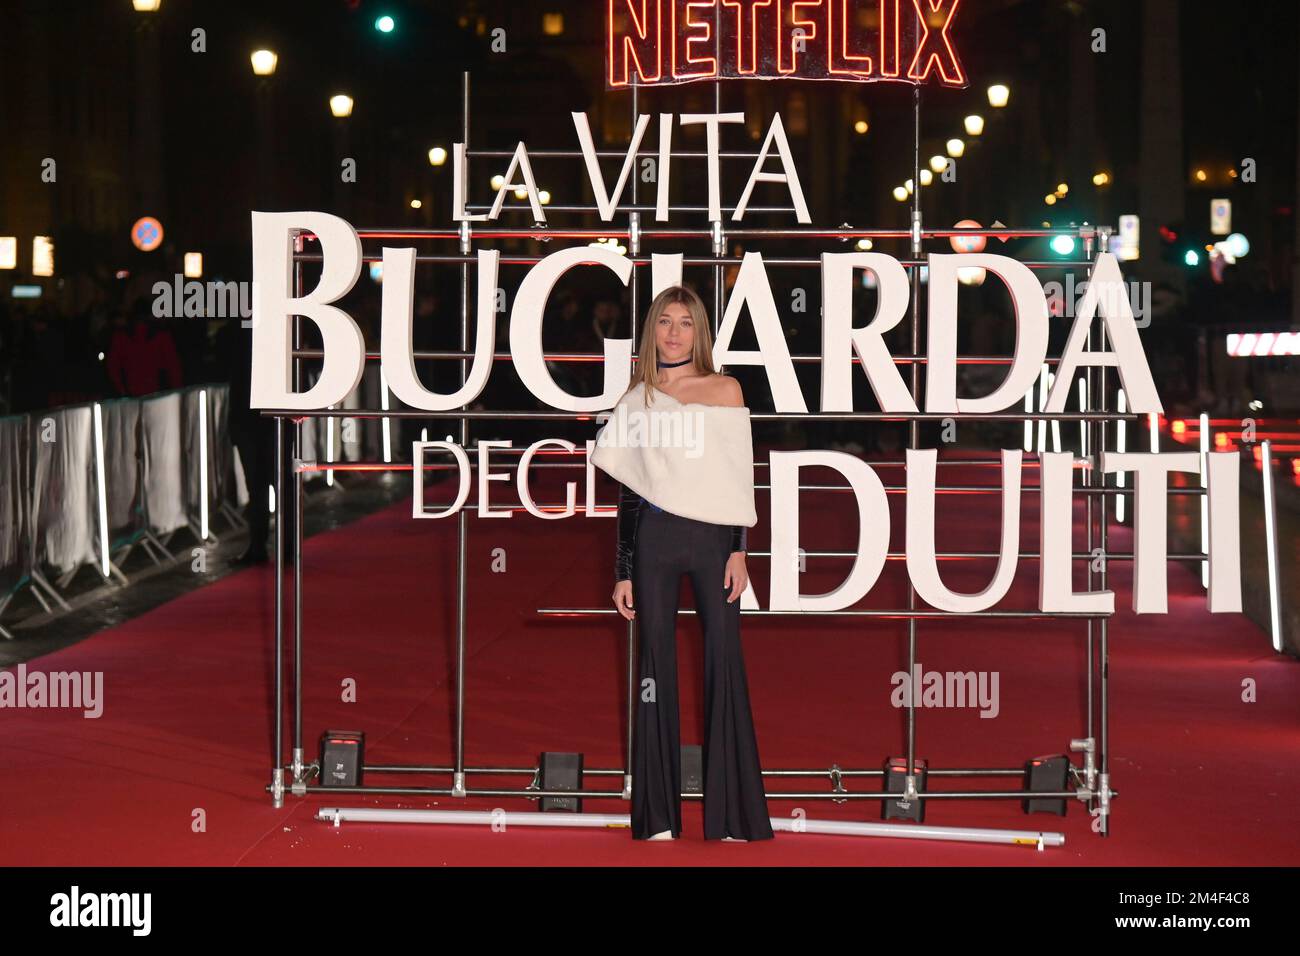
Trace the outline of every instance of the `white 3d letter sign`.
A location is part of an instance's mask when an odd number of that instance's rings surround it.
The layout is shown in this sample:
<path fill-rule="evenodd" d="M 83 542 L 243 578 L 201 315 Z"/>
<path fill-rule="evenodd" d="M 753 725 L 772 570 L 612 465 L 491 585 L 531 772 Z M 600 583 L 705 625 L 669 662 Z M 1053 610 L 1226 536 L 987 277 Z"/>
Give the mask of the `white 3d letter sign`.
<path fill-rule="evenodd" d="M 337 407 L 356 391 L 365 366 L 365 343 L 358 324 L 337 304 L 356 284 L 363 262 L 361 241 L 349 222 L 322 212 L 252 212 L 254 296 L 251 407 L 292 412 Z M 1043 287 L 1028 266 L 1004 255 L 929 254 L 924 411 L 952 417 L 1016 410 L 1035 387 L 1048 348 L 1049 310 Z M 806 450 L 770 452 L 770 608 L 793 612 L 849 608 L 871 591 L 884 567 L 890 544 L 890 512 L 885 488 L 870 463 L 842 452 Z M 895 257 L 875 252 L 825 253 L 821 256 L 821 412 L 852 412 L 855 379 L 861 375 L 885 414 L 916 415 L 918 405 L 885 341 L 914 305 L 908 273 Z M 585 282 L 593 266 L 628 286 L 635 264 L 611 247 L 582 245 L 546 254 L 529 269 L 513 294 L 506 337 L 514 370 L 528 391 L 545 406 L 573 413 L 612 409 L 631 382 L 633 340 L 605 338 L 602 389 L 596 395 L 572 395 L 553 378 L 543 348 L 543 318 L 557 284 Z M 384 248 L 379 351 L 385 382 L 395 397 L 410 408 L 447 413 L 478 399 L 494 370 L 500 252 L 477 251 L 473 354 L 464 381 L 436 392 L 430 365 L 423 381 L 412 353 L 416 255 L 411 248 Z M 937 609 L 961 613 L 987 610 L 1007 596 L 1020 552 L 1021 451 L 1002 451 L 1002 506 L 997 565 L 982 591 L 956 591 L 940 574 L 935 449 L 907 450 L 904 548 L 908 573 L 919 597 Z M 1103 251 L 1080 300 L 1044 411 L 1063 413 L 1083 369 L 1115 367 L 1133 414 L 1162 412 L 1117 259 Z M 717 366 L 757 366 L 780 413 L 809 412 L 762 253 L 746 251 L 725 301 L 713 353 Z M 1077 461 L 1070 452 L 1040 453 L 1038 609 L 1051 613 L 1113 614 L 1113 591 L 1076 591 L 1072 508 Z M 1166 613 L 1166 479 L 1172 471 L 1200 474 L 1200 453 L 1105 453 L 1099 459 L 1101 473 L 1134 472 L 1134 610 L 1138 613 Z M 1016 344 L 1005 374 L 993 390 L 983 396 L 958 396 L 959 269 L 981 268 L 1005 286 L 1013 307 Z M 799 475 L 812 467 L 830 469 L 848 483 L 857 516 L 856 556 L 837 586 L 825 593 L 804 594 L 799 579 L 805 568 L 799 535 Z M 1207 453 L 1209 610 L 1217 613 L 1241 611 L 1238 452 Z M 438 441 L 414 444 L 414 518 L 455 515 L 466 503 L 473 483 L 465 448 Z M 490 214 L 468 215 L 464 144 L 453 145 L 452 217 L 464 225 L 497 219 L 507 194 L 523 188 L 536 220 L 545 222 L 525 144 L 517 144 Z M 569 441 L 543 438 L 525 451 L 516 480 L 521 508 L 488 507 L 488 482 L 506 480 L 505 473 L 488 474 L 486 452 L 496 443 L 479 441 L 479 517 L 509 517 L 520 511 L 549 521 L 575 514 L 576 483 L 565 484 L 566 506 L 559 511 L 539 509 L 528 490 L 527 467 L 545 444 L 578 453 Z M 781 120 L 777 114 L 731 219 L 741 220 L 757 182 L 784 184 L 799 222 L 810 220 Z M 585 113 L 573 113 L 574 126 L 601 217 L 608 222 L 617 214 L 652 117 L 640 116 L 612 192 L 605 183 Z M 743 123 L 744 113 L 682 115 L 679 123 L 705 127 L 709 218 L 720 223 L 723 212 L 718 166 L 722 126 Z M 424 507 L 423 457 L 429 449 L 451 450 L 460 478 L 452 505 L 437 511 Z M 324 345 L 319 377 L 305 392 L 293 391 L 292 350 L 294 316 L 314 324 Z M 667 219 L 673 114 L 660 114 L 657 219 Z M 322 262 L 314 286 L 298 295 L 293 286 L 295 244 L 313 238 Z M 684 281 L 681 253 L 651 254 L 651 295 Z M 866 272 L 875 278 L 874 314 L 855 315 L 853 292 Z M 1107 351 L 1088 348 L 1089 331 L 1099 318 Z M 585 514 L 594 511 L 594 473 L 588 461 Z M 731 348 L 741 332 L 758 342 L 754 351 Z M 783 170 L 777 174 L 762 168 L 773 146 Z M 750 587 L 741 606 L 758 606 Z"/>

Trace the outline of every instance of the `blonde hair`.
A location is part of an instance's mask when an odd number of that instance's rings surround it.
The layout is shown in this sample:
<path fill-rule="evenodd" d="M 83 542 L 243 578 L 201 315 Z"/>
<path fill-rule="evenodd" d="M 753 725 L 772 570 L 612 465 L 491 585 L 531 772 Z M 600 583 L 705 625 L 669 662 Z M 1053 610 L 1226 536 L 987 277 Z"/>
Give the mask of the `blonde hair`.
<path fill-rule="evenodd" d="M 639 383 L 644 385 L 646 405 L 653 401 L 654 384 L 658 371 L 658 359 L 656 339 L 657 322 L 667 305 L 677 303 L 686 306 L 693 323 L 692 368 L 696 374 L 712 374 L 716 372 L 712 352 L 712 331 L 704 303 L 698 294 L 688 287 L 679 285 L 666 288 L 655 297 L 648 308 L 642 329 L 639 350 L 639 360 L 630 382 L 629 391 Z"/>

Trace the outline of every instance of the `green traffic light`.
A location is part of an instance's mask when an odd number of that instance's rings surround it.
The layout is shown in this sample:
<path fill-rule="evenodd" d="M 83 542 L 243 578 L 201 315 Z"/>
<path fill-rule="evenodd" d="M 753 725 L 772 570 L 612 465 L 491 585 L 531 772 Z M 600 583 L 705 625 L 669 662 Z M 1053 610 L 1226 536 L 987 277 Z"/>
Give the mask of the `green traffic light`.
<path fill-rule="evenodd" d="M 382 33 L 391 33 L 395 28 L 395 21 L 393 17 L 389 15 L 382 15 L 375 20 L 374 25 L 375 29 Z"/>
<path fill-rule="evenodd" d="M 1187 266 L 1194 267 L 1198 265 L 1200 260 L 1200 256 L 1196 250 L 1190 249 L 1185 252 L 1184 261 Z"/>
<path fill-rule="evenodd" d="M 1050 245 L 1052 251 L 1061 256 L 1069 256 L 1075 251 L 1075 241 L 1073 237 L 1064 235 L 1058 235 L 1051 240 Z"/>

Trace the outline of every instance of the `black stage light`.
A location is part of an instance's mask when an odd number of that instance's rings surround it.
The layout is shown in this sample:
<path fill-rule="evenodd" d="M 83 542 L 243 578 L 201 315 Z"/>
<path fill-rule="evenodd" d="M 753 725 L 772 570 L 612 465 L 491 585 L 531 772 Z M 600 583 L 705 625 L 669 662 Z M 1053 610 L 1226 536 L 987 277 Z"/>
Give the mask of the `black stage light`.
<path fill-rule="evenodd" d="M 320 750 L 321 785 L 327 787 L 350 787 L 361 786 L 363 781 L 364 749 L 364 732 L 327 730 L 321 737 Z"/>
<path fill-rule="evenodd" d="M 910 801 L 894 799 L 882 801 L 882 820 L 899 819 L 921 823 L 924 819 L 924 801 L 920 799 Z M 907 773 L 907 758 L 888 758 L 885 766 L 884 783 L 884 791 L 891 793 L 904 793 Z M 914 760 L 914 768 L 917 779 L 917 791 L 924 792 L 926 785 L 926 761 L 918 758 Z"/>
<path fill-rule="evenodd" d="M 556 752 L 542 752 L 539 758 L 540 784 L 542 790 L 573 791 L 582 790 L 583 766 L 583 757 L 582 753 Z M 542 796 L 540 804 L 541 811 L 556 811 L 581 812 L 581 797 L 554 797 Z"/>
<path fill-rule="evenodd" d="M 703 793 L 702 745 L 697 744 L 682 746 L 680 756 L 680 775 L 684 793 L 699 794 Z"/>
<path fill-rule="evenodd" d="M 1066 755 L 1048 755 L 1032 758 L 1026 762 L 1024 779 L 1026 791 L 1032 793 L 1065 792 L 1070 761 Z M 1048 812 L 1061 816 L 1066 816 L 1066 798 L 1031 798 L 1022 801 L 1022 807 L 1025 813 Z"/>

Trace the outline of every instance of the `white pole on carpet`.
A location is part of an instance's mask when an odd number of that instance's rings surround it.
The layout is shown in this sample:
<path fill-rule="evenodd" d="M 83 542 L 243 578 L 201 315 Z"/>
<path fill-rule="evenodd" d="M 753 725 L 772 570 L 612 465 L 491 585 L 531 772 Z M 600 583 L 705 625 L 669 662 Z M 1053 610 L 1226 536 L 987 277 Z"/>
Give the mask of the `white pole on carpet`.
<path fill-rule="evenodd" d="M 487 825 L 595 828 L 630 828 L 630 816 L 626 814 L 578 814 L 534 811 L 470 811 L 324 807 L 317 811 L 316 818 L 339 826 L 343 822 L 433 823 L 467 825 Z M 915 825 L 776 817 L 769 820 L 774 831 L 836 835 L 938 840 L 1035 846 L 1040 850 L 1047 846 L 1064 846 L 1064 833 Z"/>

